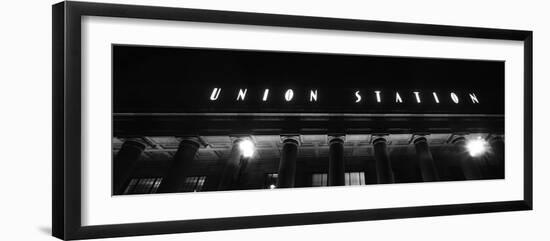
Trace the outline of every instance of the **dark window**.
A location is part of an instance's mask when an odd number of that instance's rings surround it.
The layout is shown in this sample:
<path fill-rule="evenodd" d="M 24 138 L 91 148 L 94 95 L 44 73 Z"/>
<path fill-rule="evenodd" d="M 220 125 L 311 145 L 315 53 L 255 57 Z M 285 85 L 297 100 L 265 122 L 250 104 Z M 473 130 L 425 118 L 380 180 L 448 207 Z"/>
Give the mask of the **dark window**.
<path fill-rule="evenodd" d="M 316 173 L 312 174 L 312 187 L 314 187 L 327 186 L 328 182 L 328 174 L 326 173 Z"/>
<path fill-rule="evenodd" d="M 185 180 L 182 190 L 182 192 L 197 192 L 201 191 L 206 179 L 206 176 L 196 176 L 194 177 L 187 177 Z"/>
<path fill-rule="evenodd" d="M 363 172 L 346 172 L 345 175 L 345 185 L 349 186 L 352 185 L 365 185 L 365 173 Z"/>
<path fill-rule="evenodd" d="M 277 188 L 276 187 L 277 183 L 278 175 L 277 173 L 267 173 L 265 179 L 265 184 L 264 188 L 271 189 Z"/>
<path fill-rule="evenodd" d="M 151 178 L 135 178 L 131 179 L 128 185 L 123 194 L 143 194 L 156 193 L 157 190 L 162 180 L 162 178 L 157 178 L 153 177 Z"/>

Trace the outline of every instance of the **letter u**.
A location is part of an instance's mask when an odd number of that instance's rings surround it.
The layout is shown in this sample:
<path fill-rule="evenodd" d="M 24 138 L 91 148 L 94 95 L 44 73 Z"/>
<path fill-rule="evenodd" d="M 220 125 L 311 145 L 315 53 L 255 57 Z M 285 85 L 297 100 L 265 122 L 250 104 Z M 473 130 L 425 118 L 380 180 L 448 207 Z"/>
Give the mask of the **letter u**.
<path fill-rule="evenodd" d="M 210 100 L 214 101 L 217 100 L 221 91 L 221 88 L 214 88 L 210 97 Z"/>

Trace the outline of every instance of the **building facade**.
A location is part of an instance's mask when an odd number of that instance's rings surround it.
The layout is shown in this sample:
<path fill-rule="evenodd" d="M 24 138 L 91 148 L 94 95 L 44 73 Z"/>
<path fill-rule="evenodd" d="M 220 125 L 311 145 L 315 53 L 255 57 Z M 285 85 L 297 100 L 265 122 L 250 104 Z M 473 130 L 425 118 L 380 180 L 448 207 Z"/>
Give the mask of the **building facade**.
<path fill-rule="evenodd" d="M 442 59 L 240 50 L 133 46 L 115 46 L 113 52 L 113 195 L 132 194 L 285 188 L 495 179 L 504 178 L 504 63 L 497 61 Z"/>
<path fill-rule="evenodd" d="M 471 180 L 504 178 L 504 162 L 503 158 L 504 144 L 502 135 L 490 133 L 460 134 L 439 133 L 435 134 L 392 134 L 376 135 L 368 134 L 330 135 L 259 135 L 237 136 L 204 136 L 184 137 L 164 136 L 132 138 L 114 138 L 114 163 L 127 163 L 115 169 L 114 177 L 124 177 L 115 181 L 115 194 L 137 194 L 167 192 L 185 192 L 309 187 L 355 185 Z M 489 151 L 479 156 L 472 157 L 465 146 L 466 141 L 480 138 L 487 141 Z M 254 145 L 254 152 L 252 156 L 245 156 L 239 145 L 244 141 L 251 141 Z"/>

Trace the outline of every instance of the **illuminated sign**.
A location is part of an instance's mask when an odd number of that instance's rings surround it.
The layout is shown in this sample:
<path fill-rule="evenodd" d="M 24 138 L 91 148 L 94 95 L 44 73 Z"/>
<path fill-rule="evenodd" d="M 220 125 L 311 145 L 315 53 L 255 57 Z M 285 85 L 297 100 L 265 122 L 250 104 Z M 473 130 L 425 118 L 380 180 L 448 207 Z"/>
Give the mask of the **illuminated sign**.
<path fill-rule="evenodd" d="M 113 49 L 113 113 L 139 113 L 145 115 L 159 113 L 177 114 L 204 113 L 222 113 L 229 114 L 252 113 L 256 116 L 269 113 L 290 113 L 294 116 L 304 113 L 327 114 L 335 118 L 340 114 L 400 114 L 424 116 L 428 114 L 477 114 L 504 115 L 504 61 L 401 57 L 268 51 L 195 48 L 182 48 L 115 45 Z"/>
<path fill-rule="evenodd" d="M 360 103 L 366 101 L 362 96 L 370 94 L 376 96 L 376 102 L 379 103 L 383 102 L 382 92 L 378 90 L 372 91 L 371 93 L 367 92 L 362 93 L 361 90 L 355 90 L 349 94 L 353 94 L 355 98 L 355 103 Z M 419 104 L 422 103 L 424 97 L 424 93 L 417 91 L 409 92 L 411 101 Z M 438 104 L 440 103 L 440 98 L 438 92 L 432 92 L 430 93 L 426 93 L 426 99 L 423 101 L 431 101 Z M 461 99 L 455 92 L 448 92 L 447 95 L 449 103 L 460 104 Z M 287 102 L 294 100 L 294 89 L 287 89 L 281 97 L 283 99 Z M 463 98 L 467 99 L 473 104 L 480 104 L 479 100 L 475 93 L 469 91 Z M 236 97 L 236 101 L 245 101 L 248 90 L 247 88 L 239 88 L 238 93 Z M 217 101 L 219 98 L 223 88 L 213 88 L 210 97 L 210 101 Z M 304 97 L 309 98 L 309 102 L 318 102 L 318 89 L 311 89 L 309 92 L 309 96 Z M 264 89 L 261 100 L 266 103 L 269 99 L 270 89 Z M 399 92 L 395 91 L 394 94 L 395 96 L 394 103 L 403 103 L 404 101 Z"/>

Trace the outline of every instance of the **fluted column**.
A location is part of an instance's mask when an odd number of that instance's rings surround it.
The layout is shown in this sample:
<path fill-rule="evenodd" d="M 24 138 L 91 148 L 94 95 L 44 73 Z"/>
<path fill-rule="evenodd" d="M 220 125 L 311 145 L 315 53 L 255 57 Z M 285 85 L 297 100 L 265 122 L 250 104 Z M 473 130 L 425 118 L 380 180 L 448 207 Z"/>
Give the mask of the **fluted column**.
<path fill-rule="evenodd" d="M 282 138 L 283 145 L 280 157 L 280 161 L 278 171 L 277 188 L 290 188 L 294 187 L 295 183 L 296 167 L 296 162 L 298 151 L 299 142 L 299 138 L 296 136 L 288 137 L 286 136 Z"/>
<path fill-rule="evenodd" d="M 466 148 L 466 139 L 463 137 L 457 137 L 451 142 L 454 146 L 455 150 L 455 155 L 457 155 L 465 178 L 466 180 L 481 179 L 481 171 L 479 167 L 475 162 L 475 159 L 470 156 Z"/>
<path fill-rule="evenodd" d="M 387 141 L 384 137 L 379 137 L 373 141 L 374 153 L 375 160 L 376 164 L 378 183 L 384 184 L 385 183 L 394 183 L 394 176 L 390 159 L 387 152 Z"/>
<path fill-rule="evenodd" d="M 505 159 L 504 161 L 505 143 L 503 137 L 498 136 L 494 136 L 490 141 L 491 151 L 492 154 L 490 159 L 491 161 L 492 166 L 495 168 L 494 175 L 495 178 L 504 178 L 505 170 Z"/>
<path fill-rule="evenodd" d="M 113 163 L 113 193 L 118 195 L 124 193 L 125 186 L 131 176 L 137 162 L 143 152 L 145 148 L 144 144 L 136 140 L 128 140 L 123 143 L 121 148 L 117 154 Z"/>
<path fill-rule="evenodd" d="M 233 142 L 230 154 L 227 160 L 223 171 L 221 177 L 218 188 L 218 190 L 230 190 L 235 187 L 238 181 L 239 177 L 240 167 L 241 165 L 242 153 L 239 147 L 239 143 L 245 139 L 238 138 Z"/>
<path fill-rule="evenodd" d="M 439 181 L 439 177 L 428 143 L 426 137 L 420 136 L 415 139 L 414 142 L 417 157 L 423 181 L 427 182 L 430 181 Z"/>
<path fill-rule="evenodd" d="M 345 185 L 345 173 L 344 150 L 344 141 L 343 136 L 334 136 L 329 138 L 329 161 L 328 184 L 330 186 L 341 186 Z"/>
<path fill-rule="evenodd" d="M 187 176 L 187 173 L 189 170 L 195 157 L 200 145 L 199 139 L 195 137 L 183 139 L 180 143 L 177 151 L 171 164 L 158 189 L 157 193 L 165 193 L 178 192 L 184 183 Z"/>

